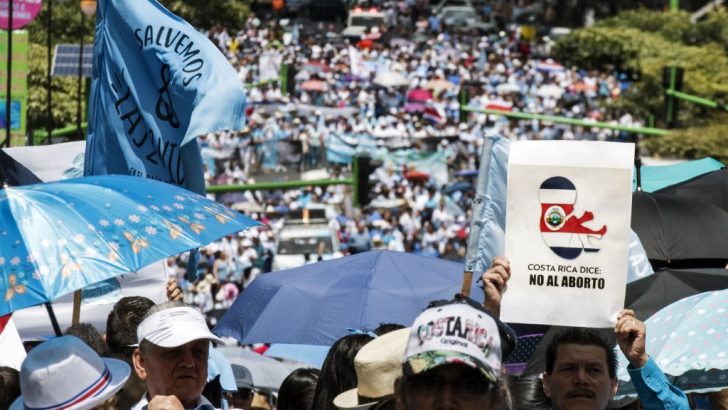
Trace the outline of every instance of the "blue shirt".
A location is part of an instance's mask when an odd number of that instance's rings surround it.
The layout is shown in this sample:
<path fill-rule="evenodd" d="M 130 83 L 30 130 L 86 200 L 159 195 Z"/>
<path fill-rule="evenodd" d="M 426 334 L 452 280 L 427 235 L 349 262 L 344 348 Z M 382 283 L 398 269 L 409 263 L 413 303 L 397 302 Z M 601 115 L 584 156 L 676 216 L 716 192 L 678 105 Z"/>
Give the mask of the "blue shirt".
<path fill-rule="evenodd" d="M 686 394 L 670 383 L 665 375 L 651 357 L 642 368 L 635 369 L 630 366 L 627 369 L 632 382 L 645 410 L 689 410 L 690 406 Z"/>

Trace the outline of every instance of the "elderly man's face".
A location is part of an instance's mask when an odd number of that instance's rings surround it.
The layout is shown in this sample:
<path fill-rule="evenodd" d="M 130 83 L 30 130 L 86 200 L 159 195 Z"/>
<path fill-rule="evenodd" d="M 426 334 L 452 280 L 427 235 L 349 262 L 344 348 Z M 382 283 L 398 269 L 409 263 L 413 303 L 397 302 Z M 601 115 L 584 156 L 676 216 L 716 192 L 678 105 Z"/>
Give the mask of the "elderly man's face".
<path fill-rule="evenodd" d="M 404 378 L 397 386 L 396 397 L 398 410 L 488 410 L 501 408 L 497 387 L 491 385 L 479 371 L 464 365 L 456 364 L 447 364 L 418 375 Z"/>
<path fill-rule="evenodd" d="M 602 347 L 591 345 L 563 344 L 558 346 L 552 374 L 544 373 L 543 379 L 544 392 L 551 400 L 555 410 L 602 410 L 606 408 L 609 400 L 616 393 L 617 385 L 616 379 L 610 378 L 607 362 L 607 355 Z"/>
<path fill-rule="evenodd" d="M 207 365 L 209 345 L 209 340 L 196 340 L 175 348 L 164 348 L 151 344 L 147 344 L 147 350 L 143 354 L 138 348 L 134 355 L 135 370 L 139 377 L 146 382 L 148 394 L 150 399 L 157 395 L 175 395 L 185 407 L 195 404 L 202 392 L 206 383 L 207 375 Z"/>

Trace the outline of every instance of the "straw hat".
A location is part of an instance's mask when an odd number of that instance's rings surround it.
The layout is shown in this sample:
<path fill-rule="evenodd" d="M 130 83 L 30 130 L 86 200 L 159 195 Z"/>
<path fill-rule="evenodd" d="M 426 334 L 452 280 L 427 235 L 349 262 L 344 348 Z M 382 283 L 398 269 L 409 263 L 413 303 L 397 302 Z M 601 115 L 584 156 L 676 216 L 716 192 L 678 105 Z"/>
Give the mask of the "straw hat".
<path fill-rule="evenodd" d="M 102 404 L 122 387 L 130 374 L 130 368 L 124 361 L 108 358 L 102 358 L 92 349 L 82 341 L 74 336 L 62 336 L 40 344 L 30 352 L 22 364 L 20 374 L 21 395 L 11 405 L 10 410 L 23 410 L 27 408 L 77 410 L 90 409 Z"/>
<path fill-rule="evenodd" d="M 402 375 L 402 363 L 410 331 L 410 328 L 403 328 L 380 336 L 367 343 L 356 355 L 354 362 L 358 382 L 357 387 L 339 394 L 334 400 L 334 405 L 340 409 L 369 409 L 380 401 L 394 395 L 394 381 Z"/>

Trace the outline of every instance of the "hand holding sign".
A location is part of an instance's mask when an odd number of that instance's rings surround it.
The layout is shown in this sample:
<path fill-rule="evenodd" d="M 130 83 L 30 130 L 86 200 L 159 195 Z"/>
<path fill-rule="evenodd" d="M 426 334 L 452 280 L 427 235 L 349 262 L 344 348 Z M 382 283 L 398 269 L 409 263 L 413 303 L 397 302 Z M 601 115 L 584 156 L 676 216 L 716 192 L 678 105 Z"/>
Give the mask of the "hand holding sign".
<path fill-rule="evenodd" d="M 646 325 L 635 316 L 634 311 L 628 309 L 624 309 L 619 313 L 617 323 L 615 326 L 615 332 L 617 335 L 617 341 L 621 350 L 629 361 L 631 366 L 636 369 L 643 367 L 647 362 L 649 357 L 646 353 Z"/>
<path fill-rule="evenodd" d="M 511 275 L 510 266 L 510 262 L 505 256 L 496 256 L 493 260 L 492 266 L 482 275 L 481 279 L 483 283 L 484 299 L 484 307 L 496 317 L 500 317 L 500 309 L 502 297 L 507 288 L 507 283 Z"/>

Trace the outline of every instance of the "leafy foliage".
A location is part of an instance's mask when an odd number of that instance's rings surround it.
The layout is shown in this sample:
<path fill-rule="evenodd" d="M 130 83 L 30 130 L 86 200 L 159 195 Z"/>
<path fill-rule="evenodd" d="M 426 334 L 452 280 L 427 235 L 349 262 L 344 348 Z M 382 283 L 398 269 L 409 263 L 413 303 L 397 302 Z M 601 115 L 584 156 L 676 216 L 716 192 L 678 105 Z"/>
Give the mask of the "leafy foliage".
<path fill-rule="evenodd" d="M 29 130 L 47 129 L 49 125 L 47 106 L 48 97 L 47 92 L 47 47 L 31 43 L 30 50 L 30 64 L 28 76 L 29 92 L 27 117 Z M 52 102 L 53 128 L 59 128 L 74 124 L 76 120 L 77 83 L 77 79 L 70 77 L 52 77 Z"/>
<path fill-rule="evenodd" d="M 657 126 L 664 126 L 663 118 L 664 104 L 663 68 L 673 65 L 684 68 L 683 92 L 712 100 L 723 101 L 728 95 L 728 13 L 722 10 L 715 11 L 704 21 L 694 24 L 689 23 L 689 14 L 685 12 L 670 13 L 642 10 L 624 12 L 616 17 L 608 19 L 593 27 L 577 30 L 561 39 L 555 47 L 556 57 L 565 64 L 588 69 L 611 70 L 623 73 L 638 73 L 640 80 L 634 83 L 623 97 L 607 109 L 615 110 L 627 110 L 642 118 L 653 116 L 658 119 Z M 647 145 L 655 154 L 695 158 L 708 155 L 713 155 L 724 161 L 728 160 L 727 143 L 720 140 L 720 135 L 728 135 L 728 126 L 721 125 L 726 119 L 725 113 L 681 100 L 678 119 L 683 129 L 665 137 L 652 138 Z"/>
<path fill-rule="evenodd" d="M 52 25 L 51 34 L 52 46 L 61 43 L 78 44 L 81 31 L 87 44 L 92 44 L 94 36 L 95 17 L 85 18 L 84 27 L 80 28 L 82 15 L 78 1 L 57 2 L 45 1 L 38 16 L 28 27 L 31 45 L 30 52 L 30 71 L 28 77 L 29 96 L 28 111 L 28 125 L 30 130 L 48 129 L 49 123 L 47 108 L 48 95 L 47 90 L 47 75 L 48 7 L 52 2 Z M 218 24 L 228 28 L 241 27 L 249 12 L 249 1 L 229 0 L 162 0 L 162 3 L 174 13 L 179 15 L 196 27 L 206 29 Z M 52 77 L 52 104 L 53 128 L 59 128 L 74 125 L 76 120 L 77 79 L 70 77 Z"/>
<path fill-rule="evenodd" d="M 657 138 L 651 138 L 646 140 L 646 147 L 653 152 L 665 157 L 672 157 L 696 159 L 711 156 L 719 160 L 724 163 L 728 163 L 728 122 L 728 114 L 721 115 L 723 123 L 716 123 L 703 127 L 676 130 L 669 135 Z"/>
<path fill-rule="evenodd" d="M 228 0 L 161 0 L 160 2 L 172 12 L 178 15 L 190 23 L 192 26 L 203 29 L 208 29 L 217 25 L 227 28 L 229 30 L 236 30 L 242 28 L 246 18 L 250 13 L 250 1 Z"/>

